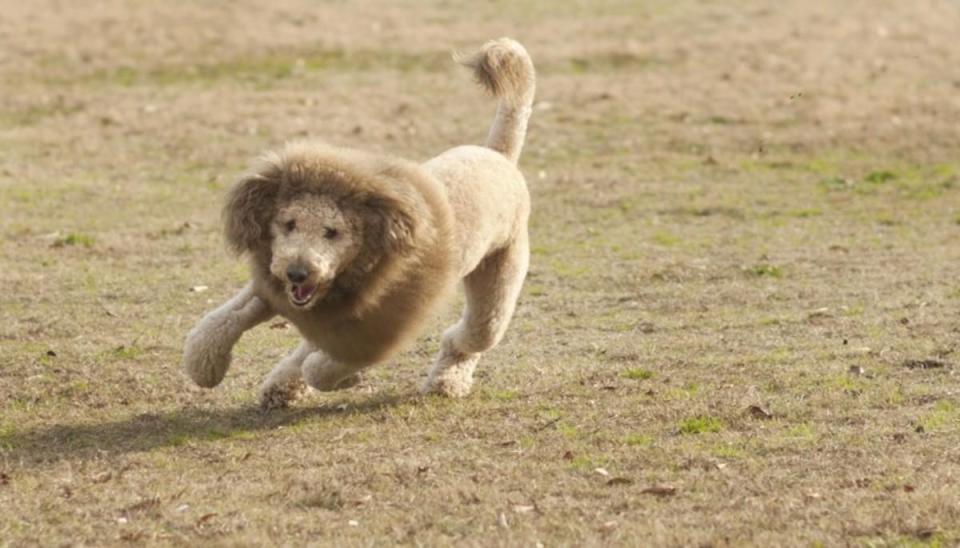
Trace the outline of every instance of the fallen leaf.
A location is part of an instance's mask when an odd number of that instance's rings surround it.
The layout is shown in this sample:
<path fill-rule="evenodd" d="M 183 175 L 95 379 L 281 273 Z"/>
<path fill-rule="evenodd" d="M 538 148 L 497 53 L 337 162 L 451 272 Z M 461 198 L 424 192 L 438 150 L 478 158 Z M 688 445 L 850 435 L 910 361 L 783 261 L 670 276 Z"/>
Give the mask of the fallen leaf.
<path fill-rule="evenodd" d="M 5 486 L 5 485 L 9 485 L 11 478 L 8 474 L 4 472 L 0 472 L 0 485 Z"/>
<path fill-rule="evenodd" d="M 812 311 L 808 313 L 807 318 L 809 319 L 828 318 L 832 316 L 829 312 L 830 308 L 824 307 Z"/>
<path fill-rule="evenodd" d="M 112 478 L 112 471 L 105 471 L 94 475 L 91 479 L 93 483 L 104 483 L 108 481 Z"/>
<path fill-rule="evenodd" d="M 773 418 L 773 414 L 765 409 L 758 405 L 750 405 L 747 409 L 748 412 L 752 417 L 765 420 Z"/>
<path fill-rule="evenodd" d="M 197 519 L 195 523 L 195 527 L 201 527 L 213 518 L 217 516 L 217 513 L 208 513 L 201 516 Z"/>
<path fill-rule="evenodd" d="M 600 475 L 605 477 L 609 477 L 609 472 L 604 468 L 599 467 L 594 469 L 594 472 Z"/>
<path fill-rule="evenodd" d="M 916 490 L 915 486 L 909 485 L 904 485 L 903 488 L 905 492 L 913 492 Z"/>
<path fill-rule="evenodd" d="M 373 500 L 373 495 L 369 494 L 366 495 L 358 499 L 356 499 L 352 501 L 353 505 L 357 506 L 361 506 Z"/>
<path fill-rule="evenodd" d="M 662 484 L 656 485 L 643 489 L 640 493 L 647 494 L 652 494 L 658 496 L 671 496 L 676 494 L 677 488 L 673 486 Z"/>
<path fill-rule="evenodd" d="M 499 512 L 497 520 L 498 525 L 502 528 L 507 529 L 509 528 L 509 524 L 506 518 L 506 516 L 504 512 Z"/>
<path fill-rule="evenodd" d="M 349 526 L 353 527 L 357 527 L 359 526 L 359 522 L 355 520 L 349 520 L 348 523 Z"/>
<path fill-rule="evenodd" d="M 572 451 L 569 450 L 564 453 L 562 457 L 564 460 L 571 461 L 574 459 L 574 455 Z"/>

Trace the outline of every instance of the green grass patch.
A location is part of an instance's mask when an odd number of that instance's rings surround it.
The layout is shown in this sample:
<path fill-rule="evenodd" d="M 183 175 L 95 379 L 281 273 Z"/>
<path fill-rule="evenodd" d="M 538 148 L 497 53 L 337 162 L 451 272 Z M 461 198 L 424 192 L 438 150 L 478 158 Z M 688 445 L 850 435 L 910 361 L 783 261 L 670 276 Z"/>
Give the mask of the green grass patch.
<path fill-rule="evenodd" d="M 624 378 L 636 380 L 646 380 L 650 379 L 655 375 L 651 371 L 639 368 L 631 368 L 624 371 L 622 375 Z"/>
<path fill-rule="evenodd" d="M 111 352 L 111 356 L 117 359 L 135 359 L 143 354 L 143 350 L 137 346 L 132 344 L 130 345 L 122 345 L 113 349 Z"/>
<path fill-rule="evenodd" d="M 568 440 L 573 440 L 579 438 L 579 431 L 575 426 L 568 424 L 564 422 L 561 422 L 556 425 L 556 429 L 561 435 L 563 437 Z"/>
<path fill-rule="evenodd" d="M 786 436 L 793 439 L 812 440 L 815 436 L 814 428 L 807 423 L 800 423 L 789 428 L 786 432 Z"/>
<path fill-rule="evenodd" d="M 518 399 L 520 395 L 519 391 L 513 390 L 500 390 L 492 393 L 491 395 L 492 399 L 503 402 L 513 401 Z"/>
<path fill-rule="evenodd" d="M 718 418 L 709 416 L 699 416 L 686 419 L 679 424 L 679 433 L 689 435 L 693 434 L 712 433 L 718 432 L 722 430 L 724 426 L 722 421 Z"/>
<path fill-rule="evenodd" d="M 625 435 L 623 442 L 628 446 L 635 447 L 650 447 L 653 443 L 653 438 L 648 435 L 633 433 Z"/>
<path fill-rule="evenodd" d="M 95 243 L 95 238 L 91 235 L 80 233 L 71 233 L 54 241 L 54 247 L 75 246 L 81 246 L 85 248 L 91 248 Z"/>
<path fill-rule="evenodd" d="M 659 232 L 653 235 L 653 241 L 658 245 L 665 247 L 671 247 L 676 245 L 681 242 L 681 239 L 673 235 L 666 232 Z"/>
<path fill-rule="evenodd" d="M 864 178 L 864 182 L 872 184 L 883 184 L 897 179 L 897 175 L 891 171 L 883 170 L 878 171 L 873 171 L 867 174 Z"/>
<path fill-rule="evenodd" d="M 955 404 L 948 400 L 942 400 L 937 402 L 932 410 L 921 417 L 918 422 L 926 431 L 934 431 L 943 429 L 960 427 L 960 409 Z"/>
<path fill-rule="evenodd" d="M 262 56 L 231 59 L 213 63 L 143 67 L 139 65 L 115 67 L 83 75 L 73 80 L 85 83 L 98 83 L 115 86 L 127 87 L 140 85 L 165 86 L 187 83 L 211 83 L 221 81 L 250 81 L 262 83 L 290 78 L 306 73 L 324 71 L 357 72 L 377 70 L 395 70 L 400 72 L 425 71 L 436 71 L 452 65 L 448 52 L 410 53 L 394 50 L 329 48 L 271 53 Z M 63 79 L 59 79 L 56 83 L 66 83 Z"/>
<path fill-rule="evenodd" d="M 746 271 L 750 276 L 759 277 L 780 278 L 784 275 L 782 269 L 778 266 L 770 264 L 758 264 L 747 268 Z"/>

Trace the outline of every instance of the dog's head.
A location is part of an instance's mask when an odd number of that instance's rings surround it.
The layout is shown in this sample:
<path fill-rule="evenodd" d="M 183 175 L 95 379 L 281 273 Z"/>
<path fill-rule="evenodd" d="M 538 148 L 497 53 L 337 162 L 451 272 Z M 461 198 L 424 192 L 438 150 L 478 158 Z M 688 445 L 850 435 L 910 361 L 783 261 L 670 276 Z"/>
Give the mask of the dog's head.
<path fill-rule="evenodd" d="M 391 185 L 376 181 L 373 173 L 344 171 L 340 165 L 333 169 L 320 158 L 288 154 L 270 157 L 260 169 L 238 181 L 230 191 L 224 209 L 225 233 L 230 246 L 238 253 L 249 252 L 271 278 L 272 286 L 282 289 L 293 308 L 309 309 L 322 300 L 333 287 L 355 285 L 388 257 L 407 255 L 413 247 L 417 230 L 416 214 Z"/>

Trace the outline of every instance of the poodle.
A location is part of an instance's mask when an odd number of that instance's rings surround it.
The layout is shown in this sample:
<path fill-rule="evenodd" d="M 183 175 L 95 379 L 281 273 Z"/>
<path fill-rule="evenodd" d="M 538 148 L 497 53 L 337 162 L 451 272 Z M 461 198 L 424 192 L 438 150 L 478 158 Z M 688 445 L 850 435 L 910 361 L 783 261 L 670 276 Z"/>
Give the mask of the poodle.
<path fill-rule="evenodd" d="M 283 407 L 300 396 L 306 385 L 325 392 L 355 385 L 362 369 L 390 358 L 420 333 L 430 316 L 462 280 L 466 303 L 460 320 L 444 332 L 439 352 L 420 391 L 462 398 L 469 393 L 478 359 L 501 340 L 512 317 L 529 262 L 528 223 L 530 202 L 525 180 L 517 166 L 535 96 L 535 73 L 531 59 L 520 43 L 504 38 L 486 43 L 476 54 L 454 58 L 472 70 L 478 82 L 498 99 L 498 109 L 484 146 L 457 146 L 421 164 L 314 142 L 293 142 L 266 156 L 230 189 L 223 211 L 226 238 L 232 250 L 249 258 L 251 280 L 239 293 L 204 317 L 187 335 L 182 365 L 195 384 L 210 388 L 220 383 L 231 363 L 231 349 L 245 331 L 279 314 L 294 325 L 303 338 L 298 347 L 275 366 L 258 390 L 263 409 Z"/>

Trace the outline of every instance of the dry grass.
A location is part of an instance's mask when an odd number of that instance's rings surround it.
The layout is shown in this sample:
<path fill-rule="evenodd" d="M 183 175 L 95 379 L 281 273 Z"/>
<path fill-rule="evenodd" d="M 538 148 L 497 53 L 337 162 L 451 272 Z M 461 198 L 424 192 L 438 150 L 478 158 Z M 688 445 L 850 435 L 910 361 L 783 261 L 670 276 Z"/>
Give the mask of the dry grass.
<path fill-rule="evenodd" d="M 956 311 L 960 303 L 960 161 L 960 93 L 957 6 L 950 1 L 724 2 L 429 2 L 401 8 L 384 3 L 208 2 L 202 6 L 113 0 L 76 4 L 4 2 L 0 36 L 0 363 L 0 544 L 269 544 L 676 545 L 951 545 L 960 543 L 960 415 Z M 494 108 L 446 58 L 450 49 L 467 49 L 503 33 L 523 40 L 540 67 L 540 97 L 522 164 L 535 195 L 533 268 L 508 339 L 482 362 L 476 393 L 462 402 L 413 397 L 436 346 L 441 323 L 411 352 L 371 373 L 361 388 L 310 398 L 291 410 L 263 415 L 255 410 L 254 386 L 296 339 L 288 328 L 259 328 L 242 341 L 232 375 L 214 392 L 191 387 L 178 368 L 181 339 L 199 315 L 242 283 L 245 269 L 223 251 L 216 218 L 223 189 L 259 151 L 305 134 L 416 158 L 484 136 Z"/>

